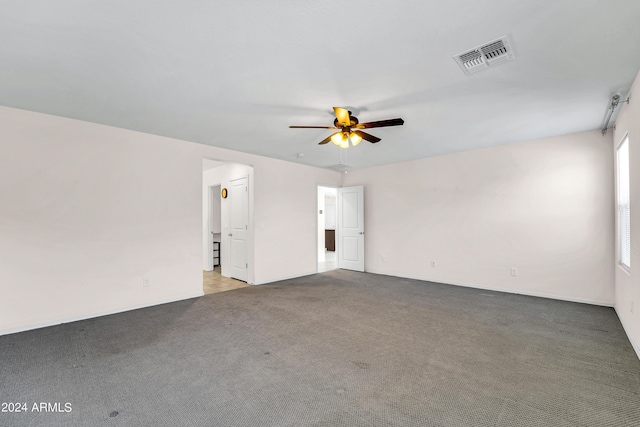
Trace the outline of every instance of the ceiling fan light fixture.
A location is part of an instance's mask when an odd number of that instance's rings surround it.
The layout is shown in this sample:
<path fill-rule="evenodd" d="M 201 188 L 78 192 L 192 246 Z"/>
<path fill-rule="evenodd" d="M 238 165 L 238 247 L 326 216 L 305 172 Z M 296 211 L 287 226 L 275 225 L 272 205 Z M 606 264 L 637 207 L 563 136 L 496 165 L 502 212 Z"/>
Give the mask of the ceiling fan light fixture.
<path fill-rule="evenodd" d="M 343 136 L 341 132 L 338 132 L 331 136 L 331 141 L 336 145 L 340 146 L 342 142 Z"/>
<path fill-rule="evenodd" d="M 349 148 L 349 134 L 346 132 L 339 132 L 331 136 L 331 141 L 336 145 L 342 148 Z"/>
<path fill-rule="evenodd" d="M 342 136 L 342 138 L 339 145 L 342 148 L 349 148 L 349 137 L 348 133 L 345 132 L 341 134 Z"/>
<path fill-rule="evenodd" d="M 353 132 L 351 132 L 349 136 L 349 140 L 350 139 L 353 147 L 357 146 L 362 140 L 362 139 L 360 136 Z"/>

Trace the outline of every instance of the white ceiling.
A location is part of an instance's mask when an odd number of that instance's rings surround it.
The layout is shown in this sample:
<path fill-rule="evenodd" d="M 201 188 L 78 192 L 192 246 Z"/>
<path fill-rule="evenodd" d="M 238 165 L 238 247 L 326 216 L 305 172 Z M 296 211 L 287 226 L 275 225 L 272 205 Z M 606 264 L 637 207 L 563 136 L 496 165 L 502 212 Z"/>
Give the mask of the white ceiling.
<path fill-rule="evenodd" d="M 404 126 L 369 130 L 383 141 L 374 145 L 366 142 L 347 150 L 345 164 L 358 168 L 600 128 L 612 93 L 621 92 L 624 97 L 640 67 L 640 0 L 496 0 L 296 1 L 272 0 L 250 1 L 205 0 L 151 1 L 26 0 L 3 3 L 0 13 L 0 104 L 218 146 L 323 167 L 340 163 L 342 150 L 332 144 L 316 145 L 332 131 L 316 129 L 288 129 L 289 125 L 332 125 L 332 106 L 348 107 L 362 122 L 401 117 L 406 121 Z M 467 77 L 451 56 L 507 34 L 517 55 L 515 60 Z"/>

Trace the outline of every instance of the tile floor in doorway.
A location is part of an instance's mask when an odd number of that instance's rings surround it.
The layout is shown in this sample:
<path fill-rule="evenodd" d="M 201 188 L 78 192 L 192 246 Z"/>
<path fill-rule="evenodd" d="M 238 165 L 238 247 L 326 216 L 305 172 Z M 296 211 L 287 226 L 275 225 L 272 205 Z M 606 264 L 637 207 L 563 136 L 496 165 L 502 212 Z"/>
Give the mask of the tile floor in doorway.
<path fill-rule="evenodd" d="M 325 262 L 318 262 L 318 271 L 319 273 L 328 271 L 333 270 L 338 268 L 336 252 L 334 251 L 325 251 Z"/>
<path fill-rule="evenodd" d="M 203 271 L 203 286 L 204 294 L 208 294 L 226 291 L 246 287 L 250 285 L 248 283 L 234 279 L 225 277 L 221 275 L 221 269 L 218 265 L 213 271 Z"/>

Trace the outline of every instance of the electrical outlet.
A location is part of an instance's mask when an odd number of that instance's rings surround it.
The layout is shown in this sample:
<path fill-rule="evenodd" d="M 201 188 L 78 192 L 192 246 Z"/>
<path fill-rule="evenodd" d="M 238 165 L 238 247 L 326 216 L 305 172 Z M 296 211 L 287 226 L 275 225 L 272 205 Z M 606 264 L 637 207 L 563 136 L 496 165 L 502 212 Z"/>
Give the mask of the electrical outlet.
<path fill-rule="evenodd" d="M 149 287 L 149 279 L 145 278 L 143 278 L 143 287 Z"/>
<path fill-rule="evenodd" d="M 634 301 L 631 301 L 630 306 L 630 312 L 633 313 L 634 313 Z"/>
<path fill-rule="evenodd" d="M 511 267 L 510 270 L 510 275 L 515 277 L 518 276 L 518 269 L 515 267 Z"/>
<path fill-rule="evenodd" d="M 432 268 L 436 268 L 437 264 L 435 260 L 432 260 L 431 262 L 431 266 Z"/>
<path fill-rule="evenodd" d="M 381 258 L 381 262 L 386 262 L 387 258 L 385 255 L 381 255 L 380 260 Z"/>

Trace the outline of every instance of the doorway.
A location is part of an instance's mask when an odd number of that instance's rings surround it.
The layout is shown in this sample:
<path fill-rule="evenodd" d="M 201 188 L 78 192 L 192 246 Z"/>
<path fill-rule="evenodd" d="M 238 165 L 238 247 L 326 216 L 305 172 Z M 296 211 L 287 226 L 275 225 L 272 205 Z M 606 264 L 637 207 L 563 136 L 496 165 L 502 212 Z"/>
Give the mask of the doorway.
<path fill-rule="evenodd" d="M 365 238 L 364 221 L 364 186 L 339 187 L 341 188 L 320 186 L 317 187 L 317 272 L 324 272 L 340 268 L 345 269 L 364 272 L 364 242 Z"/>
<path fill-rule="evenodd" d="M 221 185 L 217 185 L 209 187 L 210 193 L 209 201 L 210 205 L 210 225 L 209 223 L 212 246 L 212 265 L 214 271 L 221 272 L 221 245 L 222 239 L 221 235 L 222 231 L 222 223 L 221 218 L 222 214 L 221 197 Z"/>
<path fill-rule="evenodd" d="M 251 284 L 254 278 L 252 262 L 253 258 L 253 196 L 252 192 L 253 182 L 253 168 L 246 165 L 203 159 L 203 293 L 210 293 L 233 289 Z"/>
<path fill-rule="evenodd" d="M 331 187 L 318 186 L 317 189 L 318 208 L 317 213 L 318 241 L 317 258 L 317 272 L 323 272 L 330 271 L 338 268 L 338 261 L 336 243 L 337 221 L 337 188 Z"/>

